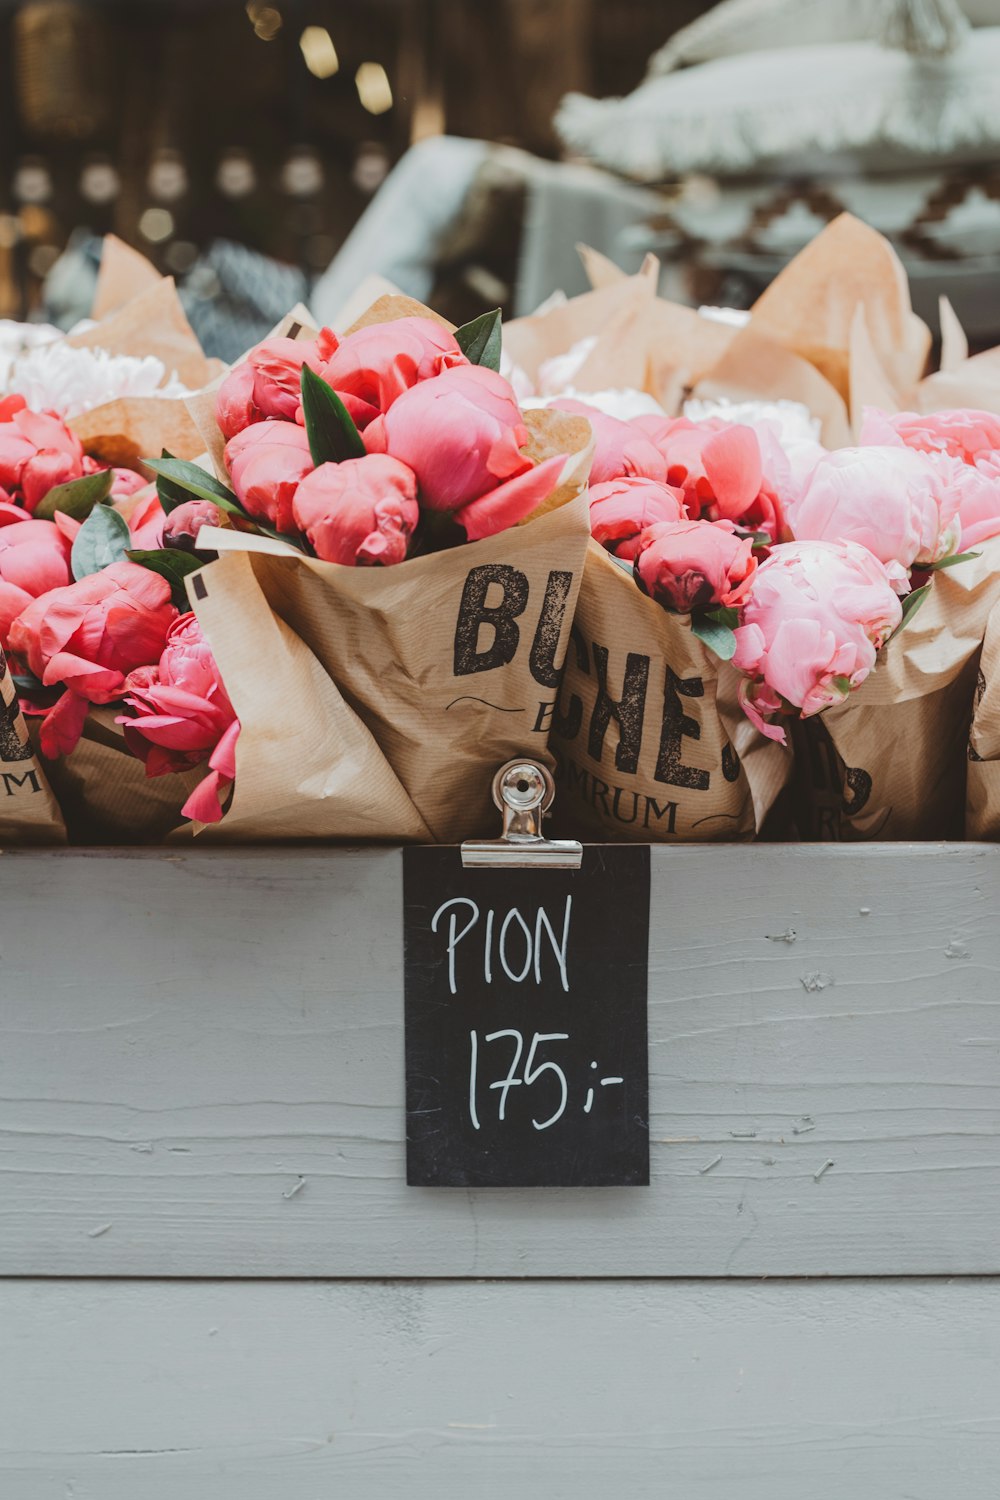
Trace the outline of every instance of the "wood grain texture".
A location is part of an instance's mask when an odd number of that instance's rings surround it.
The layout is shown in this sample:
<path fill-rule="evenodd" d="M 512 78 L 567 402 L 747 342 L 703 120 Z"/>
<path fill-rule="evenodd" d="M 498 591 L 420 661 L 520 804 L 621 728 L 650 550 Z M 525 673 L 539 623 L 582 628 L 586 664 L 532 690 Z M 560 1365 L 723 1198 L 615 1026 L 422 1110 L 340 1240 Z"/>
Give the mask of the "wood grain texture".
<path fill-rule="evenodd" d="M 1000 1454 L 1000 1286 L 971 1279 L 952 1283 L 447 1283 L 5 1283 L 0 1289 L 5 1358 L 0 1363 L 0 1491 L 11 1500 L 453 1500 L 609 1500 L 803 1500 L 995 1500 Z"/>
<path fill-rule="evenodd" d="M 404 1185 L 400 856 L 397 850 L 2 854 L 0 870 L 0 1274 L 192 1276 L 677 1276 L 970 1273 L 1000 1271 L 1000 848 L 968 846 L 658 848 L 654 849 L 650 986 L 652 1185 L 648 1190 L 410 1190 Z"/>

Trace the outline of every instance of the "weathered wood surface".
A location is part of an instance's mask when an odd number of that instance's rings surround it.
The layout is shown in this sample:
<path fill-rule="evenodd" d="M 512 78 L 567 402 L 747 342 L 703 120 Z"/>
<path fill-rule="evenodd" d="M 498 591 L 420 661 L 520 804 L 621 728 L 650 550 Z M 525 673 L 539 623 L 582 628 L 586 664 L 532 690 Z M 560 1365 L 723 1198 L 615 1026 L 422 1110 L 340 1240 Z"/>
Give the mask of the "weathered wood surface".
<path fill-rule="evenodd" d="M 494 1500 L 665 1500 L 995 1500 L 1000 1459 L 1000 1286 L 975 1281 L 911 1282 L 407 1283 L 195 1283 L 9 1282 L 0 1286 L 4 1352 L 0 1367 L 0 1492 L 11 1500 Z"/>
<path fill-rule="evenodd" d="M 628 1190 L 417 1190 L 404 1186 L 400 856 L 398 851 L 4 853 L 0 858 L 0 1274 L 192 1276 L 679 1276 L 951 1273 L 1000 1271 L 1000 848 L 973 846 L 654 849 L 650 988 L 652 1187 Z"/>

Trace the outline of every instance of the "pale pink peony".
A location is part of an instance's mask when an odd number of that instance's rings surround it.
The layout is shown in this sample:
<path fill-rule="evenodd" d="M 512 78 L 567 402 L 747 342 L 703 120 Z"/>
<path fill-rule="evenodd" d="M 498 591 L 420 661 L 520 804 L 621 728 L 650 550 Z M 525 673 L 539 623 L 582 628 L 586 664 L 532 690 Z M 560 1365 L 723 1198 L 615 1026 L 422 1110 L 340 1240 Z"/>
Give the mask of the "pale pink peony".
<path fill-rule="evenodd" d="M 255 424 L 236 434 L 226 445 L 225 456 L 237 497 L 251 516 L 268 521 L 281 532 L 295 532 L 292 502 L 296 487 L 314 467 L 305 430 L 293 423 L 273 420 Z"/>
<path fill-rule="evenodd" d="M 639 536 L 635 562 L 635 575 L 643 591 L 666 608 L 682 613 L 703 607 L 735 607 L 741 603 L 749 591 L 757 565 L 751 537 L 738 537 L 734 523 L 724 521 L 683 520 L 652 525 Z"/>
<path fill-rule="evenodd" d="M 305 477 L 295 490 L 292 506 L 296 528 L 305 535 L 319 559 L 348 566 L 393 564 L 405 559 L 408 544 L 419 517 L 415 475 L 406 465 L 388 455 L 370 454 L 357 459 L 322 464 Z"/>
<path fill-rule="evenodd" d="M 452 334 L 447 328 L 430 318 L 408 317 L 388 322 L 369 325 L 345 336 L 328 355 L 321 370 L 324 379 L 344 398 L 350 396 L 379 412 L 385 412 L 404 391 L 451 368 L 469 363 Z"/>
<path fill-rule="evenodd" d="M 240 727 L 212 653 L 193 614 L 187 612 L 171 625 L 158 664 L 132 670 L 125 682 L 125 701 L 132 714 L 119 718 L 130 750 L 145 763 L 147 777 L 189 770 L 208 761 L 210 772 L 183 806 L 184 815 L 206 823 L 220 820 L 223 799 L 235 775 L 234 750 Z"/>
<path fill-rule="evenodd" d="M 801 541 L 777 546 L 757 570 L 741 610 L 733 665 L 749 679 L 740 685 L 740 699 L 746 714 L 763 734 L 784 744 L 785 731 L 770 719 L 797 709 L 804 718 L 845 699 L 851 690 L 861 685 L 874 667 L 877 651 L 901 622 L 902 610 L 889 570 L 865 548 L 853 542 Z"/>
<path fill-rule="evenodd" d="M 958 493 L 958 513 L 962 528 L 959 548 L 963 552 L 1000 533 L 1000 450 L 994 455 L 984 455 L 973 465 L 955 462 L 953 480 Z"/>
<path fill-rule="evenodd" d="M 890 414 L 875 408 L 865 408 L 861 437 L 861 444 L 883 444 L 900 441 L 910 449 L 930 453 L 944 453 L 973 466 L 982 457 L 1000 452 L 1000 416 L 993 413 L 971 409 L 954 409 L 925 414 L 909 412 Z"/>
<path fill-rule="evenodd" d="M 667 465 L 662 455 L 640 424 L 644 421 L 661 422 L 663 418 L 636 419 L 627 422 L 602 412 L 582 401 L 573 399 L 561 399 L 550 404 L 552 408 L 585 417 L 591 426 L 596 444 L 589 478 L 592 485 L 599 485 L 624 477 L 642 477 L 662 482 L 667 482 Z"/>
<path fill-rule="evenodd" d="M 936 562 L 957 549 L 961 527 L 958 517 L 959 491 L 954 479 L 952 459 L 938 459 L 890 445 L 838 449 L 825 455 L 815 467 L 802 492 L 789 506 L 789 521 L 797 540 L 853 541 L 868 548 L 882 563 L 898 563 L 904 569 Z"/>
<path fill-rule="evenodd" d="M 592 535 L 607 551 L 629 562 L 635 557 L 640 533 L 658 522 L 673 522 L 685 519 L 687 514 L 681 491 L 654 480 L 634 476 L 617 479 L 590 487 L 590 522 Z"/>
<path fill-rule="evenodd" d="M 50 591 L 33 600 L 12 623 L 9 633 L 10 649 L 26 661 L 32 673 L 48 687 L 64 684 L 68 690 L 45 717 L 41 727 L 41 747 L 47 757 L 70 753 L 80 736 L 89 703 L 108 703 L 121 696 L 126 675 L 136 667 L 157 661 L 177 611 L 171 602 L 171 591 L 166 579 L 130 561 L 119 561 L 96 573 Z"/>
<path fill-rule="evenodd" d="M 79 524 L 63 516 L 60 523 L 28 518 L 22 509 L 4 504 L 0 509 L 0 648 L 6 649 L 11 624 L 33 600 L 48 591 L 69 584 L 72 580 L 70 561 L 72 537 Z"/>

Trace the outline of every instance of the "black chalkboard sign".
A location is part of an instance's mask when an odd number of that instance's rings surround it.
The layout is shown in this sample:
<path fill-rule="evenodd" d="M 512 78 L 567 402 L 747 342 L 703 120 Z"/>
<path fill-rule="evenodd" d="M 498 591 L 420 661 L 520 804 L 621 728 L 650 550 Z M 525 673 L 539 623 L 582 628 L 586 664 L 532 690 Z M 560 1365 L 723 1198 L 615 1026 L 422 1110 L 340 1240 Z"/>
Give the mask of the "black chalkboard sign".
<path fill-rule="evenodd" d="M 649 850 L 642 846 L 588 846 L 580 870 L 525 868 L 463 868 L 460 849 L 440 847 L 404 849 L 404 894 L 407 1180 L 411 1186 L 501 1186 L 646 1185 L 649 1179 L 647 1013 Z"/>

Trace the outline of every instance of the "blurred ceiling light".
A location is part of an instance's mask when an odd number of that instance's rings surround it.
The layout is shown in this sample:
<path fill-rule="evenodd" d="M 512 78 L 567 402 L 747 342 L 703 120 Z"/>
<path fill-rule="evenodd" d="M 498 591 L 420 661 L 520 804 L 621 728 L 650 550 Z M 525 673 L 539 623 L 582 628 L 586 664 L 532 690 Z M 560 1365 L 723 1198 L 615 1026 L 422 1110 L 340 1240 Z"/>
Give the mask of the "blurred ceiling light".
<path fill-rule="evenodd" d="M 79 181 L 79 190 L 82 197 L 93 204 L 103 204 L 111 202 L 118 196 L 121 186 L 119 174 L 110 161 L 97 160 L 86 163 L 82 169 Z"/>
<path fill-rule="evenodd" d="M 380 63 L 370 62 L 364 62 L 358 67 L 355 77 L 356 87 L 361 104 L 370 114 L 377 115 L 384 113 L 392 107 L 393 99 L 390 83 L 384 68 Z"/>
<path fill-rule="evenodd" d="M 244 151 L 228 151 L 221 158 L 216 175 L 216 185 L 223 195 L 232 198 L 246 197 L 253 192 L 256 186 L 256 173 L 252 160 Z"/>
<path fill-rule="evenodd" d="M 25 162 L 18 168 L 13 181 L 13 194 L 21 203 L 43 203 L 52 196 L 52 182 L 50 174 L 45 166 L 40 163 Z"/>
<path fill-rule="evenodd" d="M 319 192 L 323 185 L 324 177 L 322 165 L 315 153 L 300 148 L 288 158 L 281 172 L 281 184 L 285 192 L 296 197 L 309 197 Z"/>
<path fill-rule="evenodd" d="M 183 159 L 177 151 L 171 150 L 159 151 L 151 164 L 147 179 L 147 187 L 151 196 L 165 202 L 173 202 L 184 196 L 188 189 L 188 175 Z"/>
<path fill-rule="evenodd" d="M 337 52 L 329 32 L 326 28 L 318 26 L 308 26 L 302 32 L 299 45 L 308 70 L 319 79 L 326 79 L 334 75 L 339 69 L 340 64 Z"/>
<path fill-rule="evenodd" d="M 167 210 L 162 208 L 150 207 L 143 212 L 138 223 L 139 232 L 147 240 L 153 243 L 160 243 L 166 240 L 173 234 L 175 225 L 173 215 Z"/>
<path fill-rule="evenodd" d="M 257 37 L 265 41 L 274 40 L 284 23 L 281 13 L 275 6 L 261 3 L 257 0 L 247 0 L 246 11 Z"/>

